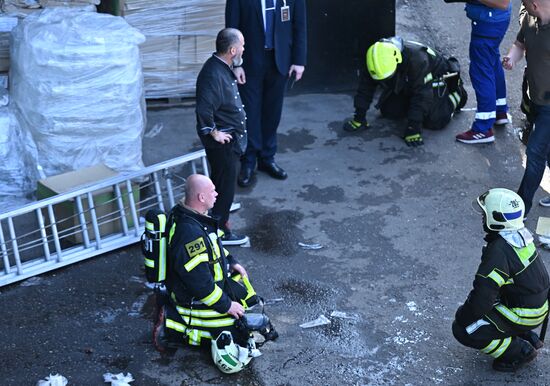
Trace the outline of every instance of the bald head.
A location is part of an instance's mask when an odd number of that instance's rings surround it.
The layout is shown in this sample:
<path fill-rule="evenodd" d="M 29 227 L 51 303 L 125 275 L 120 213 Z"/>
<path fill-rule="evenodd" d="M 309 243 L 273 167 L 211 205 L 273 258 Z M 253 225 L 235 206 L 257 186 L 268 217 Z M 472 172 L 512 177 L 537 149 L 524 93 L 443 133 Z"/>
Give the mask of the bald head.
<path fill-rule="evenodd" d="M 523 0 L 523 5 L 524 3 L 525 8 L 530 15 L 537 17 L 542 20 L 543 24 L 547 24 L 550 20 L 550 0 Z"/>
<path fill-rule="evenodd" d="M 185 189 L 185 199 L 184 204 L 188 207 L 193 209 L 200 213 L 205 213 L 212 208 L 216 200 L 217 194 L 215 187 L 210 178 L 200 174 L 193 174 L 187 178 Z"/>
<path fill-rule="evenodd" d="M 232 28 L 225 28 L 218 33 L 216 40 L 216 53 L 219 55 L 227 54 L 230 50 L 231 47 L 238 45 L 243 37 L 242 33 L 238 29 Z"/>

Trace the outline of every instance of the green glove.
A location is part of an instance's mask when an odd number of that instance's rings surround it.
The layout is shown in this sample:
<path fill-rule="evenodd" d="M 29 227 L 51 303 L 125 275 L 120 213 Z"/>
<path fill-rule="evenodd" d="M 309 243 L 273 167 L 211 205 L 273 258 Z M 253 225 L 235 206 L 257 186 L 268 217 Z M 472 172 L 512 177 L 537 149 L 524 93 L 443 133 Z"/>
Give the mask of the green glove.
<path fill-rule="evenodd" d="M 405 132 L 405 134 L 403 138 L 408 147 L 415 147 L 422 146 L 424 143 L 421 135 L 419 130 L 409 127 Z"/>
<path fill-rule="evenodd" d="M 354 132 L 365 129 L 369 126 L 368 122 L 366 120 L 360 121 L 356 121 L 355 119 L 351 119 L 351 120 L 346 121 L 343 126 L 343 130 L 350 132 Z"/>

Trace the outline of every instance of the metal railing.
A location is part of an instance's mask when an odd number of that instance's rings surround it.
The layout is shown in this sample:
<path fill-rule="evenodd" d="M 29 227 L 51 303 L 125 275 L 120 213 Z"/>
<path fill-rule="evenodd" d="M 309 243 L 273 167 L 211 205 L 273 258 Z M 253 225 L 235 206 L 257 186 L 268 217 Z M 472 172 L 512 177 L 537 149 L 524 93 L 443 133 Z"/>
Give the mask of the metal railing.
<path fill-rule="evenodd" d="M 2 286 L 71 264 L 138 242 L 143 231 L 145 213 L 155 206 L 167 212 L 183 194 L 186 177 L 196 172 L 208 175 L 208 168 L 204 150 L 202 150 L 147 167 L 137 172 L 120 175 L 91 184 L 79 187 L 71 191 L 38 201 L 0 215 L 0 286 Z"/>

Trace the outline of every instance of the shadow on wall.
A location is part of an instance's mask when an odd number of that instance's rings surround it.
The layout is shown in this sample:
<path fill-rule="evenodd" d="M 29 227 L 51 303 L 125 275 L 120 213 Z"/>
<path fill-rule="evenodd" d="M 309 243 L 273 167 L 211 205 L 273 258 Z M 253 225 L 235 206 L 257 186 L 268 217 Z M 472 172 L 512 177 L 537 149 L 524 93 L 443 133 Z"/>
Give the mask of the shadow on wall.
<path fill-rule="evenodd" d="M 289 94 L 294 94 L 308 92 L 339 92 L 355 90 L 358 79 L 359 70 L 364 64 L 364 56 L 367 48 L 373 43 L 383 37 L 395 35 L 395 0 L 351 0 L 345 1 L 323 0 L 307 1 L 308 33 L 308 55 L 306 69 L 303 79 L 288 90 Z"/>

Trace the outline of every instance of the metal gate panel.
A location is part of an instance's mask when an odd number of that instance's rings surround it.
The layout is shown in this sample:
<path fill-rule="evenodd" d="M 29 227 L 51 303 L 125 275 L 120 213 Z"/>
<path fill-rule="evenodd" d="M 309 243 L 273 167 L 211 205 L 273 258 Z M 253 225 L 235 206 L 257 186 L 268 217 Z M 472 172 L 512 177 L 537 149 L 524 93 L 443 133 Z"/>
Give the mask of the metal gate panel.
<path fill-rule="evenodd" d="M 186 177 L 194 172 L 209 175 L 205 152 L 202 150 L 144 168 L 137 172 L 125 174 L 80 187 L 71 191 L 36 202 L 0 215 L 0 287 L 108 252 L 138 242 L 143 232 L 145 212 L 154 207 L 169 210 L 183 194 Z M 75 208 L 75 213 L 67 217 L 56 218 L 56 208 L 67 204 Z M 106 202 L 95 202 L 95 192 L 112 190 L 112 199 Z"/>

